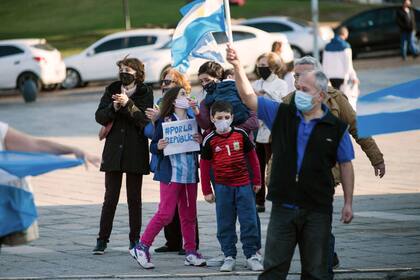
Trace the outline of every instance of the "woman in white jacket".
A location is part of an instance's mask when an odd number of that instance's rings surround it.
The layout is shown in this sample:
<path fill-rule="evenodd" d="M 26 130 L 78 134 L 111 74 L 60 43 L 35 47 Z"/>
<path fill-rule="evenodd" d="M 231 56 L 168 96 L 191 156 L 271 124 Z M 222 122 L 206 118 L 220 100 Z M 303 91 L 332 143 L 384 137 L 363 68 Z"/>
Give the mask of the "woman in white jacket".
<path fill-rule="evenodd" d="M 288 94 L 288 86 L 286 82 L 279 78 L 283 73 L 285 66 L 280 57 L 275 53 L 272 52 L 261 55 L 257 60 L 257 73 L 260 78 L 252 83 L 253 88 L 257 95 L 268 98 L 280 103 L 282 98 Z M 271 156 L 271 132 L 261 120 L 260 122 L 260 127 L 257 134 L 256 142 L 257 154 L 259 159 L 262 182 L 260 191 L 256 195 L 257 212 L 265 212 L 265 168 L 267 163 Z"/>

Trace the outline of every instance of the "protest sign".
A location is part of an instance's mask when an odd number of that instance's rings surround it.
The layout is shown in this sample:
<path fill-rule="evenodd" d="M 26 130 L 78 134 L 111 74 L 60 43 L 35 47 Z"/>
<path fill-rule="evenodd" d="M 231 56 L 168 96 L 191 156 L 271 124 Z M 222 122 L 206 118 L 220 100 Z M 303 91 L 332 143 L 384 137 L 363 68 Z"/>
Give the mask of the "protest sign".
<path fill-rule="evenodd" d="M 182 120 L 178 121 L 166 122 L 162 123 L 163 133 L 163 138 L 168 141 L 168 146 L 164 150 L 164 156 L 175 154 L 183 153 L 188 152 L 199 151 L 200 147 L 198 143 L 194 140 L 193 135 L 197 133 L 197 129 L 198 129 L 196 120 L 190 119 L 186 120 Z"/>

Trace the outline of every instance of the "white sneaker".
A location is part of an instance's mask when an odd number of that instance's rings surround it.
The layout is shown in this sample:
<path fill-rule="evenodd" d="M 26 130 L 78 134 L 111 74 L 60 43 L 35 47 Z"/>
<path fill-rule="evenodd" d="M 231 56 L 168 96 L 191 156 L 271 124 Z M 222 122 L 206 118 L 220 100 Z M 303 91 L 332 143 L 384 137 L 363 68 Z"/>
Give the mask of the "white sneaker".
<path fill-rule="evenodd" d="M 220 271 L 223 272 L 232 272 L 234 269 L 236 264 L 236 260 L 233 257 L 229 256 L 224 259 L 223 264 L 220 268 Z"/>
<path fill-rule="evenodd" d="M 129 250 L 130 255 L 135 259 L 137 259 L 136 250 L 135 246 L 134 248 L 130 249 Z"/>
<path fill-rule="evenodd" d="M 136 257 L 137 262 L 144 268 L 146 269 L 150 269 L 154 268 L 154 264 L 151 261 L 150 253 L 146 252 L 143 250 L 136 247 L 135 251 Z"/>
<path fill-rule="evenodd" d="M 262 262 L 263 264 L 263 258 L 262 254 L 258 251 L 257 250 L 256 255 L 258 258 L 261 264 Z"/>
<path fill-rule="evenodd" d="M 259 258 L 259 256 L 255 255 L 252 256 L 246 260 L 247 268 L 248 268 L 253 271 L 263 271 L 264 269 Z"/>
<path fill-rule="evenodd" d="M 196 253 L 192 253 L 187 255 L 185 258 L 184 264 L 187 266 L 204 266 L 206 265 L 206 261 L 202 256 L 202 255 L 197 252 Z"/>

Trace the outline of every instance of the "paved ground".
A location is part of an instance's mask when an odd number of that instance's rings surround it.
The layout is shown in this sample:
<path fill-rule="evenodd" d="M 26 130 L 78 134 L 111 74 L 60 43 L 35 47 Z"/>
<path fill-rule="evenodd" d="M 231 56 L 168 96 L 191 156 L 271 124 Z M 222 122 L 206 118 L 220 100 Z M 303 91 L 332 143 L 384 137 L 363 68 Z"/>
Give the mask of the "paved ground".
<path fill-rule="evenodd" d="M 248 272 L 243 266 L 244 258 L 240 255 L 236 274 L 221 274 L 214 268 L 191 268 L 183 266 L 183 258 L 174 254 L 153 254 L 153 260 L 157 268 L 151 271 L 142 270 L 127 254 L 128 224 L 125 190 L 122 190 L 109 249 L 104 256 L 92 256 L 91 252 L 97 235 L 100 209 L 103 197 L 103 174 L 95 170 L 79 167 L 32 178 L 39 211 L 40 239 L 27 246 L 3 248 L 0 257 L 0 278 L 80 278 L 86 279 L 101 278 L 135 278 L 150 279 L 154 278 L 207 279 L 256 279 L 256 274 Z M 420 279 L 420 174 L 416 171 L 420 165 L 420 131 L 416 131 L 375 137 L 385 156 L 387 167 L 386 177 L 381 180 L 374 177 L 369 162 L 357 146 L 355 159 L 356 184 L 354 209 L 356 216 L 352 225 L 339 224 L 339 211 L 342 205 L 341 190 L 337 191 L 334 216 L 334 230 L 337 240 L 337 248 L 341 261 L 341 266 L 337 273 L 337 279 L 393 279 Z M 56 98 L 41 98 L 39 102 L 27 105 L 8 99 L 0 101 L 0 119 L 24 131 L 81 147 L 99 155 L 103 144 L 96 139 L 98 125 L 93 122 L 93 114 L 100 96 L 97 92 L 86 95 L 70 94 Z M 420 77 L 420 65 L 411 65 L 407 67 L 388 69 L 359 71 L 363 94 L 396 83 Z M 203 202 L 201 195 L 198 202 L 201 251 L 207 258 L 218 256 L 220 251 L 215 235 L 216 230 L 214 206 Z M 143 188 L 143 228 L 155 211 L 159 195 L 157 184 L 147 175 Z M 299 261 L 297 253 L 290 268 L 293 274 L 290 279 L 298 279 Z M 264 238 L 269 216 L 269 211 L 260 215 Z M 158 246 L 164 242 L 162 233 L 154 243 Z"/>

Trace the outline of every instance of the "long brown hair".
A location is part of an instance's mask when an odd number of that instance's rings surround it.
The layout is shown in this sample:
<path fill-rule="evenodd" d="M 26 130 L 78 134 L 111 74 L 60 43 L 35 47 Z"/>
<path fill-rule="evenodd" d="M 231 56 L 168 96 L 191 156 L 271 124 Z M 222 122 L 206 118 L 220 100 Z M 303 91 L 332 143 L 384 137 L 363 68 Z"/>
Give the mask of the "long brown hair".
<path fill-rule="evenodd" d="M 182 88 L 178 86 L 171 88 L 164 94 L 164 95 L 161 102 L 160 114 L 162 118 L 167 117 L 174 113 L 174 103 L 179 93 Z"/>

